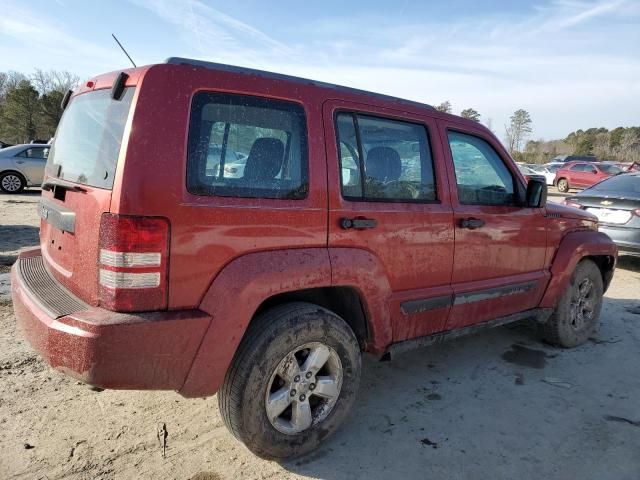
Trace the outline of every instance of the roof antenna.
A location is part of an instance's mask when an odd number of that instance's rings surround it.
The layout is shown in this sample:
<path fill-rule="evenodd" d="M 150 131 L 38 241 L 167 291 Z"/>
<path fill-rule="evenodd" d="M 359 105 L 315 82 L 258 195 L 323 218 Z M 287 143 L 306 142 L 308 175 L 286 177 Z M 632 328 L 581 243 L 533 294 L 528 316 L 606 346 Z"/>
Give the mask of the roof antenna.
<path fill-rule="evenodd" d="M 134 68 L 138 67 L 136 65 L 130 56 L 120 42 L 115 35 L 115 34 L 112 33 L 112 36 L 118 45 L 122 50 L 129 60 L 130 60 L 134 67 Z"/>

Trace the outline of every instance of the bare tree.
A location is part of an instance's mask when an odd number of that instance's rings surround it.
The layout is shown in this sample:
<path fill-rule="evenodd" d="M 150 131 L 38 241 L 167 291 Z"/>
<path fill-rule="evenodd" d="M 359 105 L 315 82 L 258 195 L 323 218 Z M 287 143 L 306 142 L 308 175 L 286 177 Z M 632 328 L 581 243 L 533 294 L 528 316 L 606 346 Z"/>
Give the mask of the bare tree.
<path fill-rule="evenodd" d="M 6 72 L 0 72 L 0 104 L 4 101 L 8 92 L 13 90 L 17 88 L 22 81 L 27 79 L 25 75 L 19 72 L 13 71 Z"/>
<path fill-rule="evenodd" d="M 493 121 L 491 117 L 487 118 L 485 122 L 485 126 L 490 130 L 493 131 Z"/>
<path fill-rule="evenodd" d="M 518 109 L 510 118 L 510 124 L 505 127 L 505 137 L 509 151 L 512 155 L 516 152 L 521 152 L 523 146 L 532 130 L 532 121 L 528 112 L 522 109 Z"/>
<path fill-rule="evenodd" d="M 63 93 L 73 88 L 80 81 L 78 76 L 67 71 L 62 71 L 52 70 L 46 71 L 39 69 L 35 69 L 35 73 L 31 75 L 30 79 L 32 83 L 37 90 L 42 95 L 55 91 Z"/>
<path fill-rule="evenodd" d="M 621 138 L 619 147 L 620 157 L 625 161 L 635 161 L 640 160 L 640 134 L 636 131 L 630 129 L 624 133 Z"/>
<path fill-rule="evenodd" d="M 600 160 L 605 160 L 611 158 L 610 140 L 610 136 L 608 132 L 604 132 L 596 134 L 593 144 L 593 154 Z"/>

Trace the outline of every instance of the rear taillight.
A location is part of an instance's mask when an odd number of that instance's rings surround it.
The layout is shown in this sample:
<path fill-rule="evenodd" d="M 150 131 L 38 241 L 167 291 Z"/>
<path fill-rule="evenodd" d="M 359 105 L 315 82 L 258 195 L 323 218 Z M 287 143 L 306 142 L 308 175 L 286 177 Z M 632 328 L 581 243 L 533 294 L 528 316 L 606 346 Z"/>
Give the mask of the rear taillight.
<path fill-rule="evenodd" d="M 169 223 L 167 219 L 155 217 L 126 216 L 106 213 L 101 217 L 99 263 L 99 300 L 102 307 L 112 310 L 126 312 L 164 309 L 167 305 L 167 294 Z"/>
<path fill-rule="evenodd" d="M 565 199 L 563 202 L 564 205 L 580 209 L 584 208 L 583 207 L 581 204 Z"/>

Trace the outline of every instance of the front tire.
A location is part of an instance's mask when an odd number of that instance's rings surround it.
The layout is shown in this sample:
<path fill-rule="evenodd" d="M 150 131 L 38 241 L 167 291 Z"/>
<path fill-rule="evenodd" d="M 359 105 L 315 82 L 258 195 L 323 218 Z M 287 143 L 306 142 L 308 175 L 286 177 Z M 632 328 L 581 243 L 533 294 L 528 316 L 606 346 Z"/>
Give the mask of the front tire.
<path fill-rule="evenodd" d="M 603 282 L 600 270 L 593 261 L 585 259 L 578 264 L 571 277 L 569 283 L 561 297 L 553 314 L 543 326 L 545 340 L 552 344 L 567 348 L 575 347 L 584 343 L 597 331 L 603 300 Z"/>
<path fill-rule="evenodd" d="M 302 455 L 314 449 L 328 436 L 335 431 L 346 417 L 354 402 L 360 379 L 361 362 L 359 345 L 353 332 L 346 322 L 331 311 L 310 303 L 297 302 L 279 306 L 264 312 L 254 319 L 239 347 L 218 396 L 222 418 L 228 429 L 255 454 L 265 459 L 278 460 Z"/>
<path fill-rule="evenodd" d="M 24 178 L 19 174 L 15 172 L 7 172 L 0 174 L 0 190 L 6 193 L 13 194 L 19 193 L 23 191 L 26 186 L 26 182 Z"/>
<path fill-rule="evenodd" d="M 562 178 L 558 180 L 557 185 L 559 192 L 564 193 L 568 192 L 569 190 L 569 184 L 567 180 L 563 178 Z"/>

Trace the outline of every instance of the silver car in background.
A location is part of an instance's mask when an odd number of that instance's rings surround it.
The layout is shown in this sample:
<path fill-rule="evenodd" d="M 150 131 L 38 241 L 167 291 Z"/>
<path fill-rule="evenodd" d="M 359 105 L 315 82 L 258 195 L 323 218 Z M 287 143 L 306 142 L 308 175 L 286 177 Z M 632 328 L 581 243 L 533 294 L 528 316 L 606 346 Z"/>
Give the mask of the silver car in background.
<path fill-rule="evenodd" d="M 0 191 L 7 193 L 20 193 L 24 188 L 40 186 L 43 180 L 45 167 L 50 147 L 48 144 L 23 144 L 0 149 Z"/>

